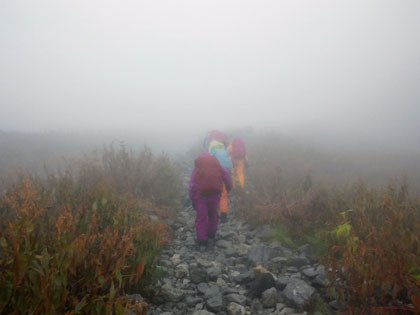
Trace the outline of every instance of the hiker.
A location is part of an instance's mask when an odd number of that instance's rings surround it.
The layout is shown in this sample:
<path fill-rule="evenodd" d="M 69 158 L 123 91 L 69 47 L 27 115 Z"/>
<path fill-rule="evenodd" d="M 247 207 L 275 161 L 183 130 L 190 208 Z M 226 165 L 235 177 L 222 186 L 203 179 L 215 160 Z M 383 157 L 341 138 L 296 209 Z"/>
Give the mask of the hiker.
<path fill-rule="evenodd" d="M 195 167 L 191 175 L 189 186 L 189 195 L 192 201 L 194 209 L 196 210 L 196 227 L 197 241 L 200 246 L 207 246 L 208 238 L 214 238 L 216 233 L 219 219 L 217 210 L 219 206 L 220 199 L 224 184 L 228 193 L 231 188 L 231 181 L 229 173 L 225 168 L 223 168 L 215 157 L 208 153 L 202 153 L 195 161 Z"/>
<path fill-rule="evenodd" d="M 242 189 L 244 188 L 244 167 L 247 163 L 246 150 L 245 144 L 243 140 L 239 138 L 235 138 L 229 145 L 227 149 L 231 157 L 233 164 L 234 169 L 234 173 Z M 235 186 L 235 179 L 233 182 L 233 186 Z"/>
<path fill-rule="evenodd" d="M 225 148 L 220 149 L 215 147 L 212 147 L 210 154 L 211 154 L 216 157 L 217 161 L 218 160 L 222 167 L 229 171 L 229 175 L 231 175 L 232 169 L 232 162 L 229 154 Z M 228 202 L 228 193 L 225 185 L 223 185 L 223 189 L 220 200 L 220 221 L 222 222 L 226 222 L 227 220 Z"/>

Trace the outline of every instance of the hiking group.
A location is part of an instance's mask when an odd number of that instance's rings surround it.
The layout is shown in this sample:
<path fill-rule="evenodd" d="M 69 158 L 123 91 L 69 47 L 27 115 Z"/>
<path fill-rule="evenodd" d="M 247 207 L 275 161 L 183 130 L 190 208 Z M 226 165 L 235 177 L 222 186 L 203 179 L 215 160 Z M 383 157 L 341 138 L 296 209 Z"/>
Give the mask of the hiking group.
<path fill-rule="evenodd" d="M 219 221 L 219 216 L 218 209 L 220 209 L 220 218 L 221 222 L 226 222 L 227 218 L 228 204 L 228 194 L 232 187 L 236 186 L 236 180 L 242 189 L 244 188 L 244 166 L 247 160 L 246 155 L 245 143 L 242 139 L 236 138 L 228 144 L 228 139 L 225 134 L 217 130 L 213 130 L 206 135 L 204 142 L 204 146 L 207 151 L 195 159 L 195 166 L 190 178 L 189 189 L 189 194 L 193 207 L 196 211 L 196 220 L 195 224 L 196 228 L 197 241 L 199 245 L 205 248 L 208 243 L 208 239 L 214 239 L 217 229 Z"/>

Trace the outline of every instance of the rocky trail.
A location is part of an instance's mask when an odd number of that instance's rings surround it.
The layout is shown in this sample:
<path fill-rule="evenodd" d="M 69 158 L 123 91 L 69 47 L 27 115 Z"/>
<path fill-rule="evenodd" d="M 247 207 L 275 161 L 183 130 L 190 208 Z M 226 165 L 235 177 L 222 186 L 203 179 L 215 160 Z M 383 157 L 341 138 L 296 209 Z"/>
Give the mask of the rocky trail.
<path fill-rule="evenodd" d="M 191 314 L 197 315 L 224 314 L 233 315 L 252 314 L 333 314 L 337 301 L 325 302 L 329 300 L 326 287 L 328 282 L 324 266 L 318 264 L 312 256 L 310 245 L 304 245 L 294 252 L 278 243 L 267 241 L 271 234 L 270 228 L 254 229 L 234 217 L 231 212 L 226 223 L 219 223 L 218 231 L 215 239 L 209 242 L 208 248 L 204 251 L 198 247 L 195 241 L 195 211 L 191 206 L 187 206 L 180 212 L 176 221 L 170 224 L 173 231 L 173 238 L 157 262 L 162 274 L 154 285 L 156 293 L 149 306 L 148 314 L 153 315 L 157 314 L 168 315 Z M 314 299 L 322 302 L 322 311 L 305 312 L 301 311 L 304 305 Z M 261 264 L 267 271 L 258 272 L 254 268 Z"/>

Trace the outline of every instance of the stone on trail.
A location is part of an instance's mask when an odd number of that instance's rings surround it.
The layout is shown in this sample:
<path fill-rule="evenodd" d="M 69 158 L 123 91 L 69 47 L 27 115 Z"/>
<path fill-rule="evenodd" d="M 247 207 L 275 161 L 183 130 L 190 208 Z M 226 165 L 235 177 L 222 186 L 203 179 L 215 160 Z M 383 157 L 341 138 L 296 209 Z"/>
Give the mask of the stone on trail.
<path fill-rule="evenodd" d="M 318 272 L 314 267 L 310 267 L 308 268 L 307 268 L 303 270 L 302 269 L 302 273 L 308 278 L 311 279 L 315 278 L 318 274 Z"/>
<path fill-rule="evenodd" d="M 207 275 L 209 278 L 209 279 L 214 281 L 215 280 L 221 275 L 222 271 L 220 265 L 215 265 L 211 267 L 207 270 Z"/>
<path fill-rule="evenodd" d="M 290 281 L 290 277 L 286 276 L 279 276 L 276 281 L 276 288 L 280 291 L 282 291 L 287 285 Z"/>
<path fill-rule="evenodd" d="M 175 254 L 170 258 L 170 262 L 171 261 L 173 265 L 179 265 L 181 262 L 180 254 Z"/>
<path fill-rule="evenodd" d="M 265 290 L 262 294 L 261 302 L 264 308 L 269 308 L 273 307 L 277 304 L 278 300 L 278 294 L 276 288 L 272 287 L 272 288 Z"/>
<path fill-rule="evenodd" d="M 189 269 L 187 264 L 179 264 L 176 268 L 175 274 L 176 278 L 180 279 L 183 278 L 188 277 L 189 273 Z"/>
<path fill-rule="evenodd" d="M 236 275 L 236 272 L 232 277 L 232 278 L 235 283 L 244 284 L 248 283 L 253 280 L 253 273 L 249 271 L 247 271 L 243 273 L 239 273 L 239 271 Z"/>
<path fill-rule="evenodd" d="M 329 283 L 325 273 L 325 266 L 321 265 L 317 268 L 318 275 L 312 280 L 312 285 L 316 287 L 327 287 Z"/>
<path fill-rule="evenodd" d="M 237 251 L 238 256 L 247 256 L 249 251 L 250 246 L 243 243 L 241 243 L 238 248 Z"/>
<path fill-rule="evenodd" d="M 201 302 L 202 302 L 202 299 L 198 297 L 190 295 L 188 295 L 185 299 L 187 305 L 191 307 L 195 306 L 196 305 Z"/>
<path fill-rule="evenodd" d="M 200 293 L 205 294 L 208 289 L 209 289 L 209 285 L 207 283 L 203 282 L 202 282 L 197 285 L 197 289 Z"/>
<path fill-rule="evenodd" d="M 248 254 L 248 260 L 251 264 L 256 265 L 261 265 L 266 266 L 269 261 L 273 256 L 274 251 L 271 247 L 264 245 L 254 245 L 249 249 Z"/>
<path fill-rule="evenodd" d="M 212 295 L 212 296 L 207 298 L 205 302 L 207 308 L 212 311 L 216 312 L 220 312 L 222 310 L 223 306 L 223 299 L 221 294 L 219 291 L 219 294 Z"/>
<path fill-rule="evenodd" d="M 251 309 L 252 313 L 253 314 L 261 312 L 263 309 L 263 307 L 259 299 L 256 298 L 252 300 L 250 304 Z"/>
<path fill-rule="evenodd" d="M 309 285 L 304 281 L 300 279 L 291 279 L 282 293 L 285 298 L 290 302 L 293 303 L 298 306 L 303 306 L 310 298 L 315 291 L 315 289 Z"/>
<path fill-rule="evenodd" d="M 208 309 L 215 312 L 219 312 L 222 310 L 223 306 L 223 298 L 220 289 L 217 285 L 213 285 L 208 288 L 205 292 L 205 304 Z"/>
<path fill-rule="evenodd" d="M 223 240 L 219 240 L 216 242 L 216 246 L 224 249 L 227 249 L 232 247 L 232 243 L 229 241 Z"/>
<path fill-rule="evenodd" d="M 181 290 L 173 287 L 169 284 L 167 283 L 161 287 L 161 292 L 163 297 L 164 297 L 171 302 L 177 302 L 181 301 L 184 297 L 185 293 Z"/>
<path fill-rule="evenodd" d="M 194 315 L 215 315 L 215 313 L 210 312 L 206 310 L 197 310 L 193 313 L 191 314 Z"/>
<path fill-rule="evenodd" d="M 189 269 L 190 278 L 191 282 L 195 283 L 196 284 L 206 281 L 207 276 L 207 272 L 203 269 L 197 266 L 197 264 L 193 263 L 194 264 L 190 264 Z"/>
<path fill-rule="evenodd" d="M 305 266 L 310 265 L 310 263 L 308 259 L 304 256 L 293 256 L 295 257 L 290 257 L 287 262 L 290 266 L 295 266 L 293 267 L 299 268 Z"/>
<path fill-rule="evenodd" d="M 289 315 L 296 314 L 296 310 L 292 308 L 287 307 L 283 309 L 279 314 L 280 315 Z"/>
<path fill-rule="evenodd" d="M 242 305 L 245 305 L 246 301 L 246 297 L 243 295 L 232 293 L 225 296 L 226 301 L 231 302 Z"/>
<path fill-rule="evenodd" d="M 232 302 L 230 303 L 229 303 L 226 309 L 228 315 L 245 315 L 246 313 L 245 307 L 236 303 Z"/>

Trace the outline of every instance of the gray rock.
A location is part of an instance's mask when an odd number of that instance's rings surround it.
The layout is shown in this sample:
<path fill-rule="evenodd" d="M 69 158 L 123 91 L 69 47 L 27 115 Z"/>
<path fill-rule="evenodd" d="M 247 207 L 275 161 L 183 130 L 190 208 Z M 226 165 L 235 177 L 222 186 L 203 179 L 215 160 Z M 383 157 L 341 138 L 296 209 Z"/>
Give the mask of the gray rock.
<path fill-rule="evenodd" d="M 311 279 L 315 278 L 318 274 L 318 272 L 314 267 L 310 267 L 308 268 L 307 268 L 303 270 L 302 271 L 303 274 L 310 279 Z"/>
<path fill-rule="evenodd" d="M 242 305 L 245 305 L 246 301 L 246 297 L 243 295 L 233 293 L 225 295 L 225 299 L 227 302 L 231 302 Z"/>
<path fill-rule="evenodd" d="M 206 281 L 207 279 L 207 275 L 206 271 L 201 268 L 196 265 L 198 264 L 191 264 L 189 267 L 190 278 L 191 282 L 195 283 L 195 284 Z"/>
<path fill-rule="evenodd" d="M 220 287 L 226 287 L 226 282 L 223 278 L 219 277 L 218 277 L 216 281 L 216 284 Z"/>
<path fill-rule="evenodd" d="M 275 257 L 271 259 L 271 263 L 279 265 L 283 265 L 283 264 L 287 263 L 288 259 L 285 257 L 284 257 L 279 256 Z"/>
<path fill-rule="evenodd" d="M 161 288 L 161 293 L 165 298 L 171 302 L 175 302 L 173 303 L 179 302 L 183 299 L 185 294 L 182 290 L 172 287 L 170 284 L 166 283 Z"/>
<path fill-rule="evenodd" d="M 219 240 L 216 242 L 216 246 L 222 248 L 227 249 L 232 247 L 232 243 L 229 241 L 223 240 Z"/>
<path fill-rule="evenodd" d="M 246 239 L 246 236 L 244 234 L 240 234 L 235 237 L 235 238 L 238 243 L 245 243 Z"/>
<path fill-rule="evenodd" d="M 198 297 L 194 296 L 188 295 L 185 299 L 186 304 L 191 307 L 195 306 L 196 305 L 201 302 L 202 302 L 202 299 Z"/>
<path fill-rule="evenodd" d="M 165 312 L 161 313 L 161 315 L 173 315 L 173 313 L 171 312 Z"/>
<path fill-rule="evenodd" d="M 254 245 L 253 247 L 252 245 L 248 252 L 248 260 L 251 264 L 255 265 L 259 265 L 259 264 L 263 265 L 267 265 L 268 262 L 272 257 L 274 251 L 271 247 L 264 245 Z"/>
<path fill-rule="evenodd" d="M 183 278 L 188 277 L 189 273 L 189 269 L 187 264 L 179 264 L 176 268 L 175 274 L 176 278 L 180 279 Z"/>
<path fill-rule="evenodd" d="M 191 314 L 194 315 L 215 315 L 215 313 L 210 312 L 206 310 L 197 310 L 193 313 Z"/>
<path fill-rule="evenodd" d="M 286 305 L 282 303 L 277 303 L 275 309 L 276 307 L 276 311 L 280 311 L 286 307 Z"/>
<path fill-rule="evenodd" d="M 300 279 L 302 278 L 302 274 L 299 272 L 297 272 L 290 275 L 291 280 L 292 279 Z"/>
<path fill-rule="evenodd" d="M 215 312 L 219 312 L 222 310 L 223 306 L 223 298 L 221 293 L 219 287 L 215 285 L 208 288 L 205 293 L 205 304 L 208 309 Z"/>
<path fill-rule="evenodd" d="M 276 288 L 272 287 L 272 288 L 266 290 L 262 293 L 261 302 L 264 308 L 269 308 L 273 307 L 277 304 L 278 300 L 278 296 Z"/>
<path fill-rule="evenodd" d="M 312 285 L 316 287 L 320 287 L 323 288 L 328 286 L 329 282 L 326 276 L 325 271 L 325 267 L 321 265 L 317 268 L 318 275 L 312 280 Z"/>
<path fill-rule="evenodd" d="M 293 267 L 299 268 L 303 266 L 309 265 L 310 263 L 308 259 L 304 256 L 293 256 L 295 257 L 290 257 L 287 262 L 290 266 L 295 266 Z"/>
<path fill-rule="evenodd" d="M 285 298 L 289 301 L 293 303 L 298 306 L 303 306 L 309 299 L 315 291 L 315 289 L 309 285 L 304 281 L 300 279 L 291 279 L 290 281 L 285 288 L 282 293 Z"/>
<path fill-rule="evenodd" d="M 245 284 L 253 280 L 253 273 L 249 271 L 245 271 L 247 272 L 237 274 L 232 277 L 234 282 L 237 283 L 241 284 Z"/>
<path fill-rule="evenodd" d="M 232 247 L 228 248 L 225 251 L 225 255 L 228 257 L 236 256 L 237 255 L 237 251 L 236 248 Z"/>
<path fill-rule="evenodd" d="M 300 270 L 296 267 L 294 266 L 289 266 L 286 268 L 286 272 L 291 273 L 296 273 Z"/>
<path fill-rule="evenodd" d="M 181 262 L 180 254 L 175 254 L 170 258 L 170 262 L 171 261 L 173 265 L 179 265 Z"/>
<path fill-rule="evenodd" d="M 230 303 L 229 303 L 226 309 L 228 315 L 245 315 L 246 313 L 245 307 L 236 303 L 232 302 Z"/>
<path fill-rule="evenodd" d="M 205 294 L 208 289 L 209 289 L 209 285 L 207 283 L 201 282 L 203 283 L 199 283 L 197 286 L 197 289 L 200 293 Z"/>
<path fill-rule="evenodd" d="M 296 312 L 296 310 L 292 308 L 287 307 L 283 309 L 279 314 L 280 315 L 295 314 Z"/>
<path fill-rule="evenodd" d="M 196 259 L 196 260 L 199 266 L 206 268 L 208 268 L 212 266 L 212 262 L 210 262 L 210 261 L 199 258 Z"/>
<path fill-rule="evenodd" d="M 290 277 L 284 276 L 279 276 L 276 281 L 276 288 L 280 291 L 282 291 L 287 285 L 290 281 Z"/>
<path fill-rule="evenodd" d="M 220 288 L 216 285 L 211 285 L 213 286 L 208 286 L 204 293 L 204 294 L 206 298 L 210 298 L 214 296 L 221 295 L 221 293 Z"/>
<path fill-rule="evenodd" d="M 220 230 L 218 233 L 218 234 L 220 237 L 225 239 L 234 236 L 235 232 L 231 230 Z"/>
<path fill-rule="evenodd" d="M 251 302 L 250 306 L 251 308 L 252 314 L 255 314 L 261 312 L 263 309 L 263 307 L 259 299 L 253 299 Z"/>
<path fill-rule="evenodd" d="M 221 293 L 220 293 L 210 297 L 205 300 L 205 304 L 208 309 L 215 312 L 220 312 L 223 308 L 223 299 Z"/>
<path fill-rule="evenodd" d="M 247 256 L 249 251 L 250 246 L 243 243 L 241 243 L 238 248 L 237 251 L 238 256 Z"/>
<path fill-rule="evenodd" d="M 207 275 L 209 279 L 214 281 L 215 280 L 220 276 L 222 272 L 221 269 L 220 265 L 215 265 L 217 266 L 210 267 L 207 271 Z"/>

